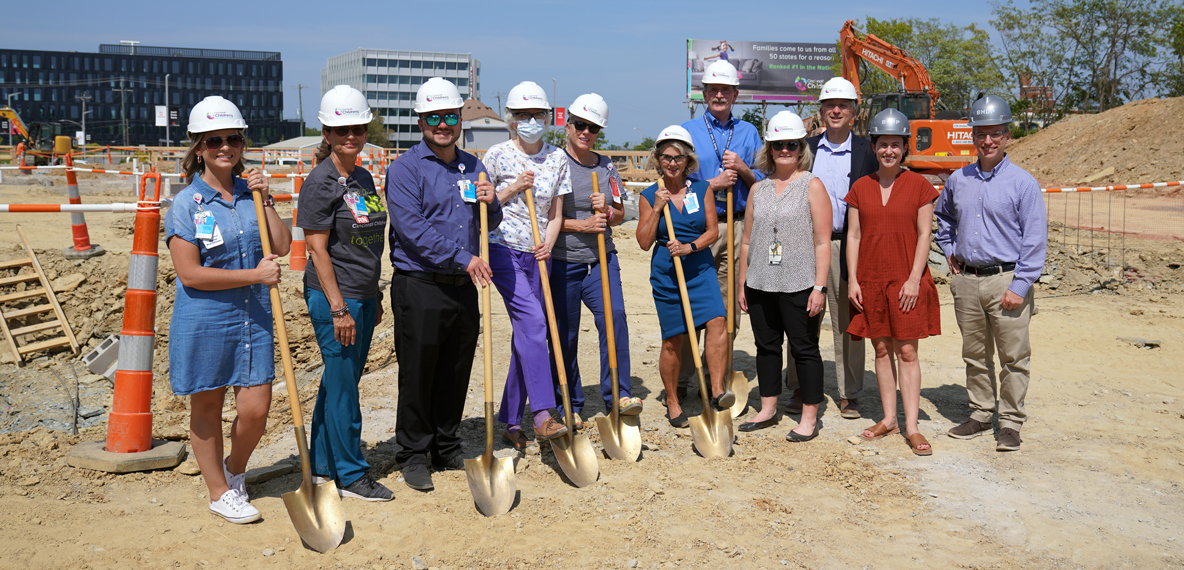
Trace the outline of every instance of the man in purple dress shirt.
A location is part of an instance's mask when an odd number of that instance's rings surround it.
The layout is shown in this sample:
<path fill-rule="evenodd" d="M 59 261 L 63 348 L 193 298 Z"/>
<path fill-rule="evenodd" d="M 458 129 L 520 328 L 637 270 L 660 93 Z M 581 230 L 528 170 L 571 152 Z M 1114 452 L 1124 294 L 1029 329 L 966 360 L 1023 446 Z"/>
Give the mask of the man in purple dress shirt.
<path fill-rule="evenodd" d="M 951 291 L 954 297 L 956 318 L 963 337 L 963 358 L 966 364 L 967 387 L 971 413 L 969 419 L 947 432 L 953 438 L 970 439 L 991 431 L 994 414 L 1000 415 L 996 451 L 1018 451 L 1021 441 L 1019 432 L 1025 419 L 1024 400 L 1028 386 L 1031 345 L 1029 339 L 1029 321 L 1034 312 L 1033 285 L 1042 273 L 1047 247 L 1047 218 L 1039 184 L 1029 173 L 1011 163 L 1004 151 L 1010 139 L 1011 112 L 1003 99 L 988 95 L 972 104 L 970 120 L 979 161 L 955 172 L 948 180 L 935 208 L 939 226 L 935 239 L 947 257 L 952 274 Z M 997 350 L 1000 362 L 998 388 L 994 373 L 993 354 Z"/>
<path fill-rule="evenodd" d="M 415 106 L 424 140 L 396 159 L 388 169 L 386 192 L 390 224 L 390 256 L 394 270 L 391 299 L 395 328 L 394 342 L 399 365 L 396 441 L 402 448 L 396 456 L 407 486 L 424 492 L 433 488 L 429 467 L 437 471 L 463 469 L 461 439 L 456 434 L 461 420 L 479 329 L 479 312 L 476 286 L 490 286 L 491 268 L 480 256 L 480 201 L 488 204 L 489 230 L 498 227 L 502 214 L 491 183 L 477 181 L 484 167 L 476 157 L 455 147 L 461 133 L 460 116 L 463 101 L 455 85 L 442 78 L 431 78 L 418 91 Z"/>

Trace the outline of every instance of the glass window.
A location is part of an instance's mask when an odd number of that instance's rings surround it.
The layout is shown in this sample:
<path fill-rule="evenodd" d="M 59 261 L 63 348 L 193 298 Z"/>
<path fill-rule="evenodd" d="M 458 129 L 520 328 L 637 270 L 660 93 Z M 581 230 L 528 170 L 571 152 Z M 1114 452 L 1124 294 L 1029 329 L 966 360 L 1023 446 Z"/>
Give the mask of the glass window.
<path fill-rule="evenodd" d="M 381 67 L 388 67 L 388 61 L 390 60 L 383 59 L 379 59 L 378 62 L 378 66 Z"/>
<path fill-rule="evenodd" d="M 414 60 L 410 62 L 410 68 L 413 69 L 419 69 L 423 66 L 422 65 L 423 62 Z"/>
<path fill-rule="evenodd" d="M 399 79 L 399 83 L 405 85 L 409 85 L 411 81 L 411 77 L 409 76 L 400 76 Z"/>
<path fill-rule="evenodd" d="M 278 77 L 279 75 L 277 69 L 278 69 L 276 64 L 272 64 L 270 67 L 271 73 L 269 74 L 273 77 Z"/>
<path fill-rule="evenodd" d="M 109 72 L 113 70 L 113 63 L 111 58 L 104 58 L 104 70 Z"/>
<path fill-rule="evenodd" d="M 6 54 L 0 54 L 0 66 L 2 66 L 7 67 L 8 63 L 8 55 Z"/>
<path fill-rule="evenodd" d="M 239 62 L 236 66 L 237 75 L 242 76 L 244 75 L 244 64 L 240 63 Z"/>
<path fill-rule="evenodd" d="M 180 72 L 180 62 L 178 61 L 172 61 L 171 64 L 172 71 L 170 71 L 174 74 L 179 74 Z"/>
<path fill-rule="evenodd" d="M 435 69 L 440 70 L 445 70 L 446 68 L 446 62 L 438 61 L 436 62 L 435 63 Z"/>
<path fill-rule="evenodd" d="M 468 62 L 458 62 L 457 65 L 457 69 L 460 71 L 467 71 L 469 66 Z"/>
<path fill-rule="evenodd" d="M 226 79 L 221 77 L 220 82 L 220 88 L 222 91 L 226 91 Z"/>
<path fill-rule="evenodd" d="M 259 72 L 258 70 L 258 66 L 256 64 L 252 64 L 251 67 L 251 76 L 258 76 Z"/>
<path fill-rule="evenodd" d="M 212 78 L 208 77 L 206 78 L 205 79 L 205 89 L 207 90 L 211 90 L 212 88 Z"/>
<path fill-rule="evenodd" d="M 57 60 L 56 56 L 51 56 L 50 63 L 50 69 L 56 69 L 57 67 Z"/>
<path fill-rule="evenodd" d="M 28 56 L 23 54 L 22 59 L 22 66 L 23 68 L 27 68 L 29 67 Z M 15 64 L 15 59 L 14 61 L 14 66 Z"/>
<path fill-rule="evenodd" d="M 372 58 L 366 58 L 365 61 L 365 65 L 369 67 L 376 67 L 377 65 L 377 60 Z"/>
<path fill-rule="evenodd" d="M 188 62 L 187 63 L 187 69 L 189 74 L 194 74 L 194 62 L 190 61 Z"/>
<path fill-rule="evenodd" d="M 464 87 L 468 86 L 468 78 L 458 78 L 455 80 L 458 87 Z"/>
<path fill-rule="evenodd" d="M 382 84 L 387 84 L 387 79 L 388 79 L 386 75 L 378 75 L 377 78 L 377 83 Z"/>
<path fill-rule="evenodd" d="M 42 90 L 38 88 L 33 90 L 33 101 L 41 101 Z"/>
<path fill-rule="evenodd" d="M 41 65 L 41 56 L 37 55 L 33 55 L 33 68 L 35 69 L 39 69 Z"/>
<path fill-rule="evenodd" d="M 424 81 L 425 77 L 418 77 L 418 76 L 412 78 L 412 85 L 416 86 L 421 85 Z"/>
<path fill-rule="evenodd" d="M 152 72 L 155 73 L 160 73 L 159 68 L 159 64 L 160 64 L 159 60 L 153 60 L 152 63 Z"/>

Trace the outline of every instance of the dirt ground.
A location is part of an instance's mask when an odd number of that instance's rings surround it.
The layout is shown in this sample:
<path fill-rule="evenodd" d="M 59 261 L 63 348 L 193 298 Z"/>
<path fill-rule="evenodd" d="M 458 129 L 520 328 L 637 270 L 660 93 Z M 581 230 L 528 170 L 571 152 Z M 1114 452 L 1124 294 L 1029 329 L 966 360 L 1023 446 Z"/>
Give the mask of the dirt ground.
<path fill-rule="evenodd" d="M 264 521 L 238 528 L 208 513 L 202 479 L 170 470 L 119 476 L 70 468 L 63 458 L 75 443 L 105 437 L 105 413 L 82 422 L 79 436 L 69 435 L 67 393 L 73 390 L 68 352 L 40 358 L 23 368 L 0 363 L 0 392 L 6 408 L 0 428 L 0 568 L 449 568 L 965 568 L 1177 568 L 1183 566 L 1184 392 L 1184 296 L 1179 269 L 1184 253 L 1177 241 L 1131 239 L 1129 253 L 1145 271 L 1123 280 L 1117 267 L 1107 274 L 1071 243 L 1052 250 L 1048 282 L 1037 289 L 1038 314 L 1031 323 L 1034 352 L 1022 451 L 997 454 L 991 437 L 958 442 L 943 433 L 967 417 L 961 345 L 947 286 L 941 285 L 943 335 L 923 342 L 921 429 L 934 445 L 933 457 L 915 458 L 899 435 L 868 443 L 849 440 L 882 416 L 869 350 L 861 420 L 839 418 L 831 336 L 824 330 L 821 344 L 827 372 L 822 434 L 813 442 L 793 445 L 783 439 L 794 424 L 792 415 L 770 430 L 739 434 L 732 458 L 706 461 L 692 452 L 689 432 L 670 428 L 663 417 L 657 363 L 660 335 L 648 283 L 648 253 L 638 250 L 628 223 L 618 233 L 629 323 L 634 391 L 645 400 L 642 459 L 634 464 L 600 458 L 600 481 L 580 490 L 565 482 L 548 446 L 532 447 L 517 460 L 519 501 L 509 515 L 486 519 L 475 510 L 462 471 L 436 474 L 436 490 L 425 495 L 405 487 L 394 459 L 394 407 L 398 394 L 389 316 L 381 325 L 362 390 L 364 447 L 375 478 L 395 491 L 393 503 L 344 502 L 349 525 L 343 545 L 324 556 L 302 547 L 279 497 L 300 484 L 296 472 L 247 487 Z M 81 341 L 92 346 L 120 328 L 131 226 L 129 214 L 88 215 L 92 239 L 112 253 L 84 262 L 65 261 L 57 251 L 69 245 L 68 221 L 61 215 L 0 216 L 0 259 L 16 257 L 14 223 L 22 223 L 52 278 L 78 284 L 62 298 Z M 161 244 L 155 435 L 172 439 L 187 438 L 185 402 L 167 392 L 167 332 L 172 283 L 171 261 Z M 299 294 L 299 273 L 285 273 L 283 292 L 304 400 L 316 393 L 319 359 Z M 268 432 L 249 467 L 291 464 L 295 450 L 285 392 L 277 383 Z M 462 430 L 470 458 L 480 453 L 483 433 L 480 353 L 474 367 Z M 510 330 L 504 307 L 494 294 L 494 390 L 499 394 L 507 371 Z M 65 186 L 15 185 L 6 177 L 0 202 L 64 202 Z M 598 352 L 587 311 L 580 357 L 586 393 L 597 393 Z M 736 345 L 736 366 L 750 378 L 750 403 L 757 404 L 753 337 L 745 318 Z M 110 399 L 110 385 L 79 367 L 82 408 L 103 409 Z M 84 183 L 84 202 L 131 202 L 130 183 Z M 498 455 L 516 456 L 498 439 Z M 585 416 L 604 411 L 592 402 Z M 700 409 L 692 389 L 690 411 Z"/>

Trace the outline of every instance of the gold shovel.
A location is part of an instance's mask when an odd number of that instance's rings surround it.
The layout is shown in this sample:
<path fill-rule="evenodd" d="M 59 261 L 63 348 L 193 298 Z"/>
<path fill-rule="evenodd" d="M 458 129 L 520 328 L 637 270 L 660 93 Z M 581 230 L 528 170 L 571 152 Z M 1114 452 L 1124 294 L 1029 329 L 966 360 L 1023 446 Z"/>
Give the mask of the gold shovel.
<path fill-rule="evenodd" d="M 516 478 L 512 458 L 498 458 L 493 456 L 494 415 L 493 411 L 491 285 L 487 284 L 481 291 L 483 327 L 485 424 L 485 451 L 482 456 L 464 461 L 467 480 L 472 495 L 479 511 L 486 516 L 495 516 L 509 512 L 516 498 Z M 481 226 L 480 256 L 483 261 L 489 262 L 489 249 L 487 205 L 483 200 L 480 204 Z M 482 172 L 478 175 L 483 183 L 486 179 L 486 173 Z"/>
<path fill-rule="evenodd" d="M 603 307 L 607 339 L 612 393 L 612 408 L 609 417 L 597 417 L 596 421 L 604 448 L 609 458 L 617 460 L 636 461 L 641 451 L 641 442 L 638 415 L 624 416 L 620 415 L 619 394 L 619 380 L 615 342 L 615 334 L 607 264 L 606 243 L 604 233 L 598 233 L 599 261 L 602 285 Z M 598 177 L 596 171 L 591 173 L 594 194 L 599 192 Z M 606 210 L 611 220 L 612 205 L 606 203 Z"/>
<path fill-rule="evenodd" d="M 708 388 L 698 347 L 697 337 L 684 273 L 680 257 L 672 255 L 688 330 L 687 337 L 694 360 L 703 409 L 703 414 L 689 418 L 689 424 L 695 449 L 705 458 L 727 458 L 731 453 L 733 438 L 732 416 L 730 411 L 717 412 L 710 404 Z M 676 240 L 668 202 L 664 207 L 664 214 L 670 240 Z"/>
<path fill-rule="evenodd" d="M 734 351 L 733 347 L 736 334 L 736 316 L 735 299 L 737 283 L 736 274 L 738 264 L 734 254 L 734 228 L 733 207 L 734 187 L 729 187 L 727 191 L 727 248 L 728 270 L 727 297 L 727 332 L 728 338 L 726 350 L 725 383 L 735 394 L 735 400 L 730 409 L 733 419 L 746 413 L 748 406 L 749 387 L 747 378 L 743 373 L 734 370 Z"/>
<path fill-rule="evenodd" d="M 301 486 L 296 490 L 281 496 L 298 535 L 311 548 L 321 553 L 334 549 L 341 543 L 345 531 L 346 519 L 337 487 L 332 480 L 318 485 L 313 483 L 306 435 L 303 422 L 301 405 L 292 363 L 280 293 L 277 285 L 270 285 L 269 289 L 275 325 L 276 343 L 280 348 L 286 384 L 290 402 L 303 479 Z M 271 255 L 271 246 L 260 191 L 254 190 L 253 194 L 254 202 L 264 256 Z"/>
<path fill-rule="evenodd" d="M 565 435 L 550 440 L 554 454 L 563 472 L 576 487 L 584 487 L 598 480 L 599 470 L 595 452 L 586 434 L 576 434 L 573 424 L 573 418 L 558 328 L 556 322 L 553 302 L 545 260 L 539 260 L 539 271 L 558 376 L 564 408 L 564 421 L 568 431 Z M 527 204 L 535 246 L 542 244 L 533 197 L 533 189 L 527 189 L 524 193 Z"/>

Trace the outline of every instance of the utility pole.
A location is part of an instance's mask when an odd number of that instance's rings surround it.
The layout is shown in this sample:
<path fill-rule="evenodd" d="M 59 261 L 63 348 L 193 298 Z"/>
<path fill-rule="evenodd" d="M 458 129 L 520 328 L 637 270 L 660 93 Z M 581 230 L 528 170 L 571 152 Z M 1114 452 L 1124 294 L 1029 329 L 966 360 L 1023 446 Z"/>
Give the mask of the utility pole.
<path fill-rule="evenodd" d="M 497 99 L 498 103 L 497 111 L 500 115 L 503 111 L 501 104 L 501 96 L 500 91 L 494 93 Z"/>
<path fill-rule="evenodd" d="M 12 97 L 19 97 L 19 93 L 10 93 L 6 95 L 6 106 L 12 110 L 11 102 Z M 9 130 L 9 147 L 13 146 L 13 132 L 15 129 L 10 119 Z"/>
<path fill-rule="evenodd" d="M 86 117 L 87 113 L 86 106 L 87 102 L 92 98 L 88 93 L 83 95 L 76 95 L 75 99 L 82 102 L 82 112 L 81 123 L 83 134 L 82 146 L 85 146 L 86 140 Z"/>
<path fill-rule="evenodd" d="M 121 77 L 120 80 L 120 88 L 112 90 L 120 92 L 121 104 L 121 121 L 123 132 L 123 143 L 125 147 L 129 145 L 129 137 L 126 110 L 126 93 L 134 93 L 135 90 L 124 88 L 125 78 Z"/>
<path fill-rule="evenodd" d="M 166 116 L 166 137 L 165 141 L 167 146 L 171 147 L 169 107 L 169 101 L 168 97 L 169 93 L 169 79 L 171 74 L 165 74 L 165 88 L 164 92 L 165 96 Z"/>
<path fill-rule="evenodd" d="M 298 94 L 298 116 L 301 124 L 301 128 L 299 136 L 304 136 L 306 128 L 303 117 L 302 90 L 310 88 L 299 83 L 295 88 Z"/>

